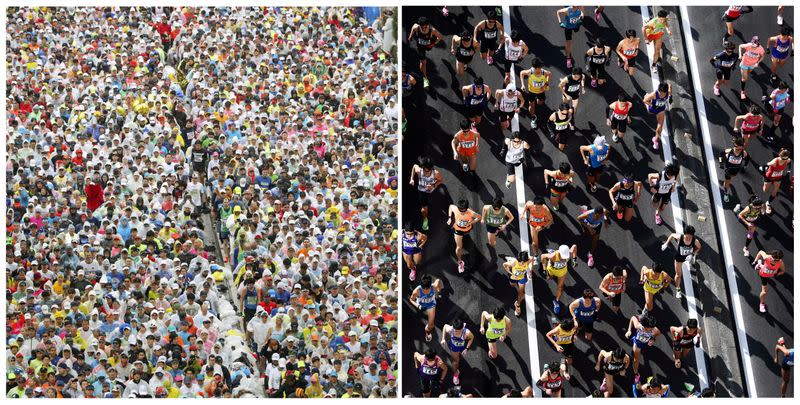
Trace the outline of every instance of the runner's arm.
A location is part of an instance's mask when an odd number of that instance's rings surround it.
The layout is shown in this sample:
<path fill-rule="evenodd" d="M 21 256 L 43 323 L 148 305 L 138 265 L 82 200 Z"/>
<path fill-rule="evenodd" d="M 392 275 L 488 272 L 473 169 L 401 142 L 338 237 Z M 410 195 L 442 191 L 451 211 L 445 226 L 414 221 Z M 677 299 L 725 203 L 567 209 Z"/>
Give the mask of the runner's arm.
<path fill-rule="evenodd" d="M 417 232 L 418 242 L 418 247 L 420 247 L 420 248 L 424 246 L 428 239 L 427 235 L 424 234 L 420 232 Z"/>
<path fill-rule="evenodd" d="M 505 317 L 505 324 L 506 326 L 505 331 L 503 336 L 506 337 L 509 335 L 512 329 L 512 324 L 509 318 L 507 317 Z"/>
<path fill-rule="evenodd" d="M 610 201 L 612 201 L 615 206 L 616 204 L 614 194 L 620 190 L 621 186 L 621 182 L 617 182 L 612 188 L 608 190 L 609 197 Z"/>
<path fill-rule="evenodd" d="M 479 37 L 478 36 L 479 32 L 484 28 L 482 28 L 485 24 L 485 20 L 480 22 L 474 27 L 473 32 L 473 38 L 476 42 L 477 41 Z"/>
<path fill-rule="evenodd" d="M 434 46 L 443 40 L 443 36 L 441 34 L 437 29 L 433 28 L 431 28 L 432 32 L 432 34 L 435 39 L 432 45 Z"/>
<path fill-rule="evenodd" d="M 553 337 L 557 332 L 559 328 L 558 324 L 546 334 L 546 337 L 557 350 L 560 346 L 553 338 Z"/>
<path fill-rule="evenodd" d="M 411 42 L 418 28 L 418 24 L 414 24 L 411 29 L 408 36 L 407 42 Z"/>
<path fill-rule="evenodd" d="M 603 293 L 608 294 L 610 295 L 611 293 L 607 288 L 608 284 L 610 283 L 611 273 L 607 273 L 603 278 L 600 283 L 599 288 Z"/>
<path fill-rule="evenodd" d="M 502 225 L 503 228 L 507 227 L 509 225 L 514 221 L 514 215 L 510 212 L 512 211 L 507 209 L 506 212 L 506 218 L 508 218 L 507 222 Z"/>
<path fill-rule="evenodd" d="M 556 11 L 557 23 L 560 24 L 561 24 L 562 20 L 562 14 L 566 15 L 568 8 L 566 7 L 564 8 L 562 8 Z"/>

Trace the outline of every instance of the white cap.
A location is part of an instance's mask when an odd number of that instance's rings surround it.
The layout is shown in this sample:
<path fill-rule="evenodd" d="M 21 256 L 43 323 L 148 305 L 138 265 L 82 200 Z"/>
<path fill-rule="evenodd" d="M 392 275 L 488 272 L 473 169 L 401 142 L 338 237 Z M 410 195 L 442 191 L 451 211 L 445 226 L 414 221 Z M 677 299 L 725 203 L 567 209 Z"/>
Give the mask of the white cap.
<path fill-rule="evenodd" d="M 511 91 L 515 91 L 517 90 L 515 85 L 514 83 L 510 83 L 506 86 L 506 90 Z"/>
<path fill-rule="evenodd" d="M 602 147 L 606 144 L 606 140 L 604 136 L 600 135 L 598 135 L 594 140 L 594 145 L 598 147 Z"/>
<path fill-rule="evenodd" d="M 561 245 L 558 249 L 558 252 L 562 259 L 566 259 L 570 257 L 570 250 L 569 246 L 565 245 Z"/>

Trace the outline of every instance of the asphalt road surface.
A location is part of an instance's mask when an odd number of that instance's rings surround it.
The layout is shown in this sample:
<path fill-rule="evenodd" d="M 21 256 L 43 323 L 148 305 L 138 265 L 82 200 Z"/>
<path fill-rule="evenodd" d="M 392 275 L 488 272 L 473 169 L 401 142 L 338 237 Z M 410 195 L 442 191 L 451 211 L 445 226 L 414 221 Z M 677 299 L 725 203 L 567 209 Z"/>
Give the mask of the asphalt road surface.
<path fill-rule="evenodd" d="M 759 397 L 780 397 L 780 369 L 772 360 L 775 343 L 782 335 L 790 347 L 794 346 L 793 314 L 794 287 L 793 264 L 793 203 L 788 181 L 783 182 L 781 191 L 773 204 L 774 213 L 760 220 L 757 235 L 749 250 L 754 256 L 759 249 L 769 250 L 778 248 L 784 250 L 787 273 L 777 279 L 767 298 L 768 314 L 762 314 L 758 311 L 760 280 L 749 259 L 745 258 L 741 250 L 746 238 L 746 230 L 736 217 L 733 208 L 747 199 L 752 192 L 765 197 L 761 187 L 763 176 L 756 170 L 757 164 L 764 164 L 775 157 L 781 146 L 793 151 L 793 129 L 790 119 L 784 119 L 777 133 L 778 142 L 772 146 L 760 139 L 750 142 L 747 150 L 756 164 L 748 167 L 733 183 L 735 193 L 730 202 L 725 204 L 727 235 L 730 239 L 738 277 L 739 294 L 743 297 L 743 313 L 757 389 Z M 689 7 L 689 16 L 692 27 L 705 27 L 701 33 L 692 32 L 698 60 L 696 64 L 703 83 L 702 90 L 716 155 L 722 149 L 730 147 L 733 122 L 736 115 L 743 114 L 751 103 L 761 104 L 761 96 L 771 93 L 769 55 L 755 71 L 747 85 L 748 100 L 744 102 L 739 99 L 739 72 L 737 68 L 732 75 L 732 88 L 724 89 L 719 97 L 713 95 L 714 70 L 708 60 L 721 49 L 724 26 L 720 18 L 726 7 Z M 780 29 L 776 21 L 776 7 L 754 7 L 754 12 L 743 16 L 734 23 L 735 34 L 732 40 L 737 46 L 755 35 L 759 36 L 766 49 L 767 38 L 778 34 Z M 794 63 L 790 61 L 779 72 L 779 77 L 793 87 L 793 76 Z M 793 26 L 793 7 L 787 7 L 784 13 L 785 25 Z M 789 388 L 788 395 L 793 395 L 793 389 Z M 722 179 L 722 170 L 716 169 Z"/>
<path fill-rule="evenodd" d="M 403 12 L 403 58 L 411 73 L 416 73 L 419 83 L 403 104 L 408 123 L 404 135 L 402 167 L 406 183 L 410 169 L 420 156 L 429 155 L 444 177 L 444 185 L 431 197 L 429 240 L 418 276 L 427 272 L 443 280 L 446 289 L 438 308 L 435 337 L 429 344 L 424 339 L 424 319 L 408 302 L 404 301 L 403 342 L 404 364 L 413 364 L 411 353 L 433 347 L 450 363 L 445 350 L 439 345 L 441 326 L 458 313 L 470 319 L 468 327 L 478 335 L 474 351 L 461 364 L 461 391 L 483 396 L 502 396 L 509 388 L 523 389 L 541 374 L 541 369 L 531 370 L 531 366 L 560 359 L 544 335 L 551 327 L 554 282 L 534 276 L 535 330 L 527 328 L 526 310 L 519 319 L 513 315 L 514 290 L 509 285 L 500 265 L 505 255 L 515 255 L 520 249 L 519 231 L 516 220 L 507 237 L 499 238 L 495 251 L 488 247 L 485 228 L 478 224 L 465 245 L 466 272 L 458 275 L 453 238 L 445 223 L 448 204 L 466 197 L 475 211 L 499 195 L 512 210 L 517 204 L 516 190 L 504 188 L 505 170 L 499 151 L 509 131 L 501 131 L 491 106 L 478 126 L 481 138 L 477 172 L 480 182 L 474 187 L 451 154 L 450 141 L 464 115 L 460 87 L 481 76 L 493 91 L 502 86 L 502 71 L 475 56 L 470 71 L 460 77 L 455 74 L 455 58 L 448 52 L 452 35 L 474 27 L 492 7 L 450 7 L 450 16 L 445 18 L 438 7 L 404 7 Z M 641 310 L 645 298 L 637 281 L 641 267 L 657 261 L 671 269 L 672 251 L 661 252 L 660 245 L 674 229 L 670 207 L 663 213 L 664 225 L 655 225 L 648 191 L 644 191 L 631 224 L 624 224 L 613 218 L 603 231 L 594 269 L 586 266 L 589 238 L 581 236 L 576 218 L 582 206 L 611 206 L 607 191 L 621 176 L 622 168 L 631 168 L 637 180 L 645 181 L 647 174 L 664 168 L 663 155 L 650 147 L 656 120 L 645 111 L 640 99 L 653 88 L 643 41 L 633 79 L 615 65 L 615 59 L 607 68 L 610 78 L 604 86 L 594 89 L 587 84 L 576 119 L 577 132 L 562 153 L 541 128 L 532 132 L 528 113 L 520 113 L 520 131 L 533 148 L 533 164 L 524 168 L 524 200 L 546 194 L 542 170 L 556 168 L 561 161 L 568 161 L 580 175 L 541 242 L 543 248 L 555 248 L 561 244 L 578 244 L 580 260 L 576 269 L 570 269 L 561 303 L 566 306 L 587 287 L 597 291 L 601 278 L 617 263 L 629 269 L 628 291 L 623 300 L 621 315 L 615 315 L 604 300 L 592 343 L 579 339 L 571 379 L 565 389 L 565 397 L 585 397 L 600 385 L 602 375 L 593 369 L 598 349 L 631 348 L 624 336 L 629 317 Z M 548 110 L 559 103 L 558 80 L 567 74 L 563 49 L 564 35 L 555 18 L 556 7 L 510 7 L 511 28 L 519 31 L 531 52 L 520 65 L 529 69 L 533 55 L 540 57 L 553 75 L 547 100 Z M 589 192 L 578 146 L 588 144 L 599 133 L 611 137 L 605 122 L 605 108 L 622 90 L 633 100 L 632 120 L 624 142 L 612 144 L 610 163 L 595 193 Z M 607 7 L 598 25 L 589 6 L 583 28 L 574 35 L 573 52 L 578 66 L 586 67 L 581 55 L 589 48 L 588 40 L 600 36 L 613 48 L 627 29 L 642 30 L 640 7 Z M 683 383 L 699 384 L 694 356 L 685 359 L 683 369 L 674 368 L 669 340 L 660 338 L 656 346 L 645 351 L 640 371 L 645 377 L 655 373 L 671 385 L 671 396 L 687 396 Z M 510 338 L 499 344 L 500 360 L 488 360 L 485 339 L 477 334 L 480 313 L 500 304 L 507 308 L 513 323 Z M 444 43 L 427 53 L 430 88 L 423 91 L 416 50 L 404 42 L 412 25 L 423 14 L 445 37 Z M 662 332 L 686 320 L 685 300 L 677 300 L 672 287 L 655 299 L 657 323 Z M 777 213 L 765 220 L 759 242 L 768 245 L 773 238 L 786 238 L 792 233 L 766 234 L 789 229 L 777 223 L 788 217 L 792 204 L 783 196 L 775 206 Z M 754 311 L 747 320 L 763 334 L 779 325 L 779 334 L 791 337 L 791 313 L 768 324 Z M 416 190 L 405 185 L 403 197 L 403 218 L 421 225 Z M 403 369 L 403 394 L 420 395 L 418 371 L 408 366 Z M 791 277 L 786 275 L 769 299 L 791 302 Z M 631 396 L 632 371 L 625 377 L 618 377 L 615 396 Z M 736 184 L 738 194 L 743 196 L 742 177 L 760 188 L 756 172 L 750 167 Z M 749 293 L 757 306 L 757 277 L 748 273 L 739 287 L 754 286 Z M 775 331 L 764 338 L 752 328 L 753 339 L 762 342 L 763 353 L 772 349 Z M 729 106 L 724 106 L 731 118 L 722 120 L 711 131 L 729 131 L 733 115 Z M 718 48 L 721 37 L 699 44 L 698 54 Z M 744 232 L 737 228 L 729 234 L 740 250 Z M 768 366 L 770 355 L 764 353 L 761 366 L 772 376 L 777 368 Z M 721 148 L 730 143 L 729 136 L 716 136 L 715 147 Z M 408 297 L 416 283 L 404 278 L 404 295 Z M 539 353 L 529 353 L 528 339 L 536 339 Z M 717 254 L 715 246 L 704 246 L 703 256 Z M 702 92 L 713 97 L 711 82 Z M 757 343 L 751 343 L 751 350 L 757 355 Z M 769 376 L 771 383 L 777 391 L 777 380 Z M 540 124 L 550 114 L 540 113 Z M 758 161 L 757 145 L 751 151 Z M 729 103 L 739 103 L 728 93 Z M 444 389 L 452 384 L 448 374 Z M 762 147 L 762 161 L 768 150 Z M 740 251 L 736 259 L 745 262 Z M 738 224 L 732 216 L 728 224 Z M 772 308 L 782 308 L 775 300 Z M 715 12 L 713 22 L 720 23 Z"/>

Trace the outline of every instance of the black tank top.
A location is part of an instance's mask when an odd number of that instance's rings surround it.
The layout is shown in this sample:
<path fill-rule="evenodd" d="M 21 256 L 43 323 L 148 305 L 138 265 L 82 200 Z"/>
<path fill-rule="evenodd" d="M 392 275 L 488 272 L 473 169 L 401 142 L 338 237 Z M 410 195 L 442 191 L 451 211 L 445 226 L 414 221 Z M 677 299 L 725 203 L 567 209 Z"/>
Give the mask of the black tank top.
<path fill-rule="evenodd" d="M 421 29 L 417 31 L 416 40 L 418 46 L 421 47 L 427 47 L 431 45 L 432 43 L 432 28 L 429 28 L 428 32 L 424 34 L 421 30 Z"/>
<path fill-rule="evenodd" d="M 470 41 L 469 47 L 464 45 L 464 40 L 462 39 L 459 43 L 459 45 L 457 49 L 457 54 L 463 57 L 468 57 L 474 55 L 474 42 Z"/>
<path fill-rule="evenodd" d="M 592 51 L 592 55 L 589 62 L 595 65 L 601 65 L 605 63 L 607 58 L 607 56 L 604 51 L 604 50 L 599 54 L 597 54 L 594 47 L 590 50 Z"/>
<path fill-rule="evenodd" d="M 607 373 L 613 375 L 617 374 L 617 373 L 621 372 L 624 367 L 624 360 L 620 361 L 617 361 L 612 358 L 603 365 L 603 370 Z"/>
<path fill-rule="evenodd" d="M 496 22 L 493 28 L 489 28 L 488 23 L 486 24 L 485 24 L 481 34 L 483 39 L 484 40 L 490 42 L 497 41 L 498 27 Z"/>
<path fill-rule="evenodd" d="M 554 131 L 558 133 L 563 132 L 569 129 L 570 114 L 569 112 L 564 116 L 561 115 L 560 110 L 555 112 Z"/>
<path fill-rule="evenodd" d="M 617 200 L 626 201 L 633 201 L 635 193 L 635 187 L 633 186 L 629 188 L 625 188 L 624 186 L 620 185 L 620 187 L 617 193 L 616 198 Z"/>
<path fill-rule="evenodd" d="M 694 333 L 690 333 L 689 334 L 687 326 L 683 326 L 682 332 L 680 337 L 678 341 L 680 345 L 686 346 L 687 345 L 694 344 L 694 337 L 697 336 L 697 331 L 696 329 Z"/>
<path fill-rule="evenodd" d="M 572 77 L 574 76 L 570 74 L 567 78 L 567 82 L 565 88 L 566 93 L 574 94 L 578 94 L 579 90 L 580 90 L 581 84 L 584 78 L 583 73 L 577 80 Z"/>
<path fill-rule="evenodd" d="M 684 259 L 688 256 L 692 254 L 694 250 L 695 237 L 693 235 L 689 243 L 684 243 L 684 239 L 683 235 L 679 238 L 678 245 L 676 254 L 676 258 Z"/>
<path fill-rule="evenodd" d="M 734 153 L 734 149 L 733 148 L 727 153 L 725 163 L 726 163 L 726 167 L 731 168 L 741 168 L 743 164 L 744 158 L 744 151 L 738 155 Z"/>

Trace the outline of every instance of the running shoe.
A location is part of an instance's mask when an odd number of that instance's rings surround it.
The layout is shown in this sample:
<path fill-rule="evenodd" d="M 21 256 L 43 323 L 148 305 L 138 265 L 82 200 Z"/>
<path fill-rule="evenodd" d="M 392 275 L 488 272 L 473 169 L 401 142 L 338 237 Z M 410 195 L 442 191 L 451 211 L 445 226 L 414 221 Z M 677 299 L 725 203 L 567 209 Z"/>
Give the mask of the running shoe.
<path fill-rule="evenodd" d="M 591 87 L 596 88 L 597 86 L 597 81 L 596 79 L 592 79 L 590 85 L 591 83 Z"/>
<path fill-rule="evenodd" d="M 720 90 L 720 88 L 718 84 L 715 84 L 714 87 L 713 86 L 715 96 L 719 96 L 721 95 Z"/>
<path fill-rule="evenodd" d="M 424 231 L 428 231 L 429 229 L 429 223 L 428 218 L 424 218 L 422 222 L 422 228 Z"/>
<path fill-rule="evenodd" d="M 659 148 L 659 140 L 657 136 L 656 136 L 651 139 L 653 143 L 653 145 L 652 143 L 653 149 L 658 150 Z"/>
<path fill-rule="evenodd" d="M 559 211 L 559 205 L 554 205 L 553 208 L 554 211 Z"/>
<path fill-rule="evenodd" d="M 638 385 L 640 381 L 641 377 L 642 376 L 638 373 L 636 373 L 634 379 L 635 384 Z"/>
<path fill-rule="evenodd" d="M 682 289 L 680 288 L 676 288 L 676 292 L 675 295 L 677 299 L 681 299 L 683 294 L 682 293 Z"/>
<path fill-rule="evenodd" d="M 492 56 L 487 56 L 487 63 L 490 65 L 492 65 L 494 61 Z"/>
<path fill-rule="evenodd" d="M 782 15 L 778 15 L 777 18 L 777 24 L 781 26 L 782 26 L 784 22 L 783 17 Z"/>
<path fill-rule="evenodd" d="M 726 203 L 730 201 L 730 193 L 727 191 L 723 193 L 723 199 Z"/>
<path fill-rule="evenodd" d="M 595 183 L 591 184 L 590 185 L 590 190 L 591 192 L 595 192 L 597 191 L 597 187 Z"/>
<path fill-rule="evenodd" d="M 764 140 L 769 144 L 774 144 L 775 142 L 775 138 L 770 135 L 766 135 L 765 137 L 764 135 Z"/>
<path fill-rule="evenodd" d="M 749 240 L 753 238 L 753 234 L 752 232 L 748 232 L 747 235 L 747 239 Z"/>
<path fill-rule="evenodd" d="M 623 218 L 623 211 L 617 211 L 617 218 L 618 220 L 622 220 Z"/>
<path fill-rule="evenodd" d="M 741 209 L 741 206 L 742 205 L 738 204 L 734 207 L 733 211 L 738 214 L 738 213 Z"/>
<path fill-rule="evenodd" d="M 612 141 L 616 143 L 619 142 L 619 137 L 615 134 L 613 134 L 612 137 Z"/>
<path fill-rule="evenodd" d="M 746 100 L 747 98 L 745 91 L 741 91 L 740 94 L 740 99 L 742 100 Z"/>
<path fill-rule="evenodd" d="M 572 267 L 575 268 L 576 268 L 578 263 L 577 258 L 574 258 L 574 256 L 571 260 Z"/>
<path fill-rule="evenodd" d="M 460 260 L 458 263 L 458 271 L 459 273 L 463 273 L 465 269 L 465 264 L 463 260 Z"/>
<path fill-rule="evenodd" d="M 446 5 L 442 9 L 442 13 L 444 17 L 447 17 L 449 15 L 449 11 Z"/>
<path fill-rule="evenodd" d="M 468 165 L 469 164 L 462 164 L 462 168 L 464 172 L 467 172 L 469 168 Z"/>
<path fill-rule="evenodd" d="M 599 386 L 599 391 L 604 393 L 605 392 L 607 391 L 607 387 L 606 380 L 604 379 L 600 387 Z"/>
<path fill-rule="evenodd" d="M 566 65 L 568 69 L 571 69 L 573 66 L 573 59 L 570 57 L 569 56 L 566 60 Z"/>
<path fill-rule="evenodd" d="M 471 124 L 471 129 L 474 131 L 478 130 L 477 129 L 476 124 L 477 123 L 473 122 Z"/>
<path fill-rule="evenodd" d="M 661 225 L 663 222 L 662 218 L 658 212 L 655 215 L 655 222 L 657 225 Z"/>
<path fill-rule="evenodd" d="M 619 59 L 618 57 L 617 62 L 618 67 L 624 69 L 624 62 L 620 57 Z"/>
<path fill-rule="evenodd" d="M 554 300 L 552 301 L 553 305 L 553 309 L 556 314 L 560 313 L 561 307 L 561 305 L 559 301 L 558 300 Z"/>
<path fill-rule="evenodd" d="M 429 86 L 429 81 L 427 77 L 423 77 L 423 86 L 424 88 L 428 88 Z"/>
<path fill-rule="evenodd" d="M 432 339 L 432 334 L 430 333 L 426 333 L 425 338 L 426 342 L 430 342 Z"/>
<path fill-rule="evenodd" d="M 409 279 L 410 281 L 414 281 L 416 277 L 416 270 L 411 270 L 409 274 Z"/>
<path fill-rule="evenodd" d="M 777 87 L 778 81 L 779 80 L 777 75 L 776 74 L 772 74 L 770 77 L 770 83 L 773 87 Z M 762 100 L 766 100 L 766 96 L 762 96 Z"/>
<path fill-rule="evenodd" d="M 762 313 L 766 313 L 767 311 L 766 305 L 764 303 L 760 303 L 759 308 L 759 312 Z"/>
<path fill-rule="evenodd" d="M 658 74 L 658 67 L 656 63 L 654 63 L 651 65 L 651 69 L 654 74 Z"/>
<path fill-rule="evenodd" d="M 454 375 L 452 380 L 454 385 L 456 385 L 456 386 L 460 384 L 459 374 L 458 373 L 454 374 Z"/>
<path fill-rule="evenodd" d="M 766 214 L 771 215 L 773 212 L 772 206 L 770 204 L 768 200 L 765 204 Z"/>
<path fill-rule="evenodd" d="M 588 267 L 590 267 L 590 268 L 594 266 L 594 259 L 592 254 L 590 253 L 588 254 L 587 263 Z"/>
<path fill-rule="evenodd" d="M 596 23 L 599 23 L 600 18 L 601 14 L 600 10 L 595 10 L 595 19 Z"/>
<path fill-rule="evenodd" d="M 750 253 L 747 247 L 745 245 L 742 250 L 743 254 L 745 257 L 749 257 L 750 255 Z"/>
<path fill-rule="evenodd" d="M 534 255 L 533 258 L 533 266 L 536 267 L 539 265 L 539 259 L 538 255 Z"/>
<path fill-rule="evenodd" d="M 537 129 L 537 117 L 534 117 L 531 121 L 530 123 L 531 127 L 533 130 Z"/>
<path fill-rule="evenodd" d="M 505 186 L 508 190 L 510 188 L 511 182 L 507 180 L 505 182 Z"/>

